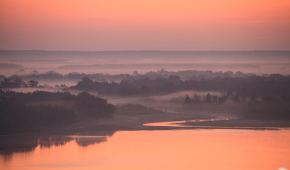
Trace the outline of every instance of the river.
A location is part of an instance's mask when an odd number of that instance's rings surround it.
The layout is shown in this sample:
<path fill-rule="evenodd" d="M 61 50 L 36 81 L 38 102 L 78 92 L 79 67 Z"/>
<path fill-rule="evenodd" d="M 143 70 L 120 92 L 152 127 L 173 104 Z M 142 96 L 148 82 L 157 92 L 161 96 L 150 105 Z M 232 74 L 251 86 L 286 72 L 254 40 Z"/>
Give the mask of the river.
<path fill-rule="evenodd" d="M 94 135 L 90 134 L 76 135 L 63 135 L 39 137 L 31 135 L 19 135 L 0 137 L 1 142 L 6 141 L 6 145 L 9 143 L 15 147 L 2 149 L 0 160 L 0 170 L 42 170 L 57 169 L 61 170 L 90 169 L 145 169 L 167 169 L 224 170 L 277 170 L 282 167 L 290 168 L 290 130 L 263 130 L 213 129 L 200 129 L 198 130 L 175 130 L 153 131 L 133 131 L 101 132 Z"/>

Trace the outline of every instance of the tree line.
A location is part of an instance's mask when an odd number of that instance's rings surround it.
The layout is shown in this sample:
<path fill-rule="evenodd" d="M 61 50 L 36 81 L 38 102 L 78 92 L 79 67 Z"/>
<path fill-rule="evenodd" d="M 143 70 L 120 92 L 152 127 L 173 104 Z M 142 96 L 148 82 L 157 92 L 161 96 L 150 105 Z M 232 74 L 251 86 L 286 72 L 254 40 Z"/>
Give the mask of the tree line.
<path fill-rule="evenodd" d="M 47 84 L 39 85 L 39 81 L 35 80 L 31 80 L 27 81 L 28 82 L 22 80 L 18 77 L 14 77 L 10 78 L 5 78 L 1 81 L 0 82 L 0 88 L 22 88 L 20 87 L 25 88 L 55 88 Z M 60 84 L 62 85 L 55 85 L 56 88 L 60 88 L 59 87 L 63 88 L 67 88 L 68 87 L 64 84 Z"/>
<path fill-rule="evenodd" d="M 230 90 L 225 94 L 220 96 L 208 94 L 204 96 L 201 96 L 196 93 L 191 97 L 191 96 L 186 95 L 184 100 L 184 104 L 188 105 L 193 107 L 198 104 L 223 104 L 225 103 L 230 104 L 234 104 L 236 107 L 234 111 L 243 119 L 271 120 L 290 120 L 290 95 L 284 95 L 276 97 L 275 96 L 251 97 L 248 98 L 237 93 L 235 93 Z M 227 106 L 222 105 L 225 107 Z"/>
<path fill-rule="evenodd" d="M 60 92 L 56 93 L 48 92 L 37 91 L 32 93 L 20 93 L 9 91 L 4 92 L 0 89 L 0 132 L 5 133 L 5 132 L 25 130 L 32 130 L 38 127 L 46 126 L 59 125 L 64 125 L 74 123 L 85 120 L 94 120 L 99 119 L 108 118 L 112 117 L 112 113 L 117 109 L 111 104 L 107 104 L 107 100 L 97 97 L 86 92 L 82 92 L 75 96 L 67 92 Z M 39 105 L 30 105 L 33 103 L 37 103 L 38 101 Z M 48 103 L 53 102 L 54 100 L 57 105 Z M 59 103 L 65 103 L 63 104 L 58 104 Z M 45 102 L 47 103 L 40 103 Z"/>
<path fill-rule="evenodd" d="M 0 82 L 0 88 L 16 88 L 25 87 L 29 87 L 33 88 L 38 87 L 39 82 L 35 80 L 31 80 L 26 82 L 17 77 L 13 77 L 15 78 L 5 78 L 1 81 Z"/>
<path fill-rule="evenodd" d="M 156 71 L 151 71 L 144 74 L 140 74 L 136 71 L 134 71 L 132 75 L 130 74 L 119 74 L 115 75 L 98 73 L 91 74 L 87 74 L 83 73 L 73 72 L 63 75 L 55 71 L 49 71 L 44 73 L 40 73 L 36 70 L 35 70 L 30 74 L 16 74 L 8 78 L 10 79 L 14 79 L 16 78 L 28 80 L 26 79 L 37 79 L 35 80 L 42 79 L 81 79 L 82 77 L 86 77 L 99 81 L 120 81 L 126 79 L 131 80 L 148 78 L 150 79 L 163 78 L 167 78 L 172 75 L 178 76 L 183 80 L 193 80 L 210 79 L 218 77 L 224 78 L 225 77 L 248 77 L 252 75 L 254 75 L 250 73 L 246 74 L 239 71 L 235 73 L 231 71 L 227 71 L 223 72 L 222 71 L 214 72 L 210 70 L 205 71 L 195 70 L 173 71 L 167 71 L 163 69 Z M 20 72 L 24 72 L 23 68 L 22 70 L 21 68 Z"/>
<path fill-rule="evenodd" d="M 227 77 L 221 78 L 219 77 L 211 79 L 191 80 L 181 80 L 179 76 L 170 76 L 167 78 L 157 78 L 152 80 L 148 78 L 141 79 L 135 80 L 122 80 L 119 84 L 113 81 L 109 82 L 105 81 L 101 82 L 97 81 L 94 81 L 87 77 L 83 77 L 81 81 L 75 86 L 70 87 L 71 89 L 88 90 L 93 90 L 98 92 L 101 94 L 113 95 L 128 96 L 144 94 L 162 94 L 175 92 L 188 90 L 201 91 L 224 91 L 226 92 L 230 90 L 242 96 L 249 97 L 275 96 L 290 95 L 290 77 L 277 74 L 275 74 L 268 76 L 258 76 L 254 75 L 249 77 Z"/>

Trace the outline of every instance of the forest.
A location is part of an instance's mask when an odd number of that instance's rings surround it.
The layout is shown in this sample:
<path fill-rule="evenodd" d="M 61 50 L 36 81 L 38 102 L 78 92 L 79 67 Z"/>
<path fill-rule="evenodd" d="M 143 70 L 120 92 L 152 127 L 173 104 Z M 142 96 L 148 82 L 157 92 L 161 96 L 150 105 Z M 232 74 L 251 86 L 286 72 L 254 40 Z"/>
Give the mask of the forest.
<path fill-rule="evenodd" d="M 27 88 L 65 88 L 83 90 L 92 90 L 104 95 L 132 96 L 136 95 L 140 95 L 163 94 L 187 90 L 202 91 L 225 91 L 232 90 L 243 96 L 250 97 L 277 96 L 286 95 L 290 95 L 290 77 L 278 74 L 266 75 L 262 75 L 258 76 L 253 74 L 246 74 L 239 72 L 234 73 L 230 71 L 225 72 L 201 71 L 191 70 L 185 71 L 171 72 L 161 69 L 160 71 L 147 73 L 142 75 L 135 71 L 132 75 L 126 74 L 114 75 L 70 73 L 66 75 L 62 75 L 56 72 L 48 72 L 41 74 L 36 73 L 29 75 L 17 76 L 19 75 L 12 76 L 8 78 L 2 75 L 2 81 L 0 81 L 0 88 L 18 88 L 22 87 Z M 67 85 L 63 84 L 52 86 L 48 84 L 40 84 L 38 80 L 42 80 L 40 79 L 45 78 L 49 80 L 56 79 L 71 79 L 81 80 L 74 86 L 68 87 Z"/>
<path fill-rule="evenodd" d="M 206 77 L 201 76 L 197 79 L 183 80 L 179 75 L 167 75 L 170 73 L 162 69 L 161 72 L 155 73 L 151 72 L 153 76 L 149 78 L 144 75 L 140 76 L 137 72 L 129 79 L 123 79 L 119 82 L 110 81 L 94 81 L 90 78 L 85 76 L 74 86 L 68 87 L 64 85 L 60 86 L 62 92 L 35 91 L 31 93 L 16 92 L 8 89 L 21 87 L 30 88 L 49 88 L 49 85 L 40 85 L 37 80 L 24 81 L 19 77 L 14 77 L 4 78 L 0 83 L 0 132 L 4 132 L 35 129 L 42 127 L 58 125 L 66 125 L 83 121 L 99 120 L 112 118 L 115 111 L 117 115 L 133 115 L 139 111 L 139 115 L 156 114 L 165 113 L 160 111 L 140 105 L 134 105 L 114 106 L 101 97 L 96 97 L 88 92 L 97 92 L 99 96 L 106 97 L 106 96 L 127 97 L 162 95 L 185 91 L 196 91 L 197 93 L 192 96 L 185 96 L 183 103 L 184 107 L 202 105 L 206 104 L 227 106 L 229 104 L 237 106 L 236 110 L 240 110 L 237 115 L 243 119 L 274 120 L 290 120 L 290 77 L 276 74 L 260 76 L 254 75 L 235 74 L 228 72 L 222 74 L 229 74 L 224 77 L 216 77 L 214 72 L 207 72 Z M 68 92 L 70 90 L 79 90 L 81 93 L 74 95 Z M 197 92 L 208 92 L 207 95 L 199 96 Z M 211 95 L 210 92 L 219 92 L 215 94 Z M 237 112 L 233 108 L 232 112 Z"/>
<path fill-rule="evenodd" d="M 33 70 L 31 74 L 22 74 L 26 71 L 24 69 L 20 69 L 17 74 L 14 75 L 7 78 L 13 80 L 17 79 L 27 80 L 50 79 L 81 79 L 85 77 L 98 81 L 120 81 L 125 79 L 130 80 L 143 79 L 148 78 L 152 80 L 158 78 L 167 78 L 170 76 L 179 76 L 183 80 L 193 80 L 210 79 L 218 77 L 222 78 L 227 77 L 248 77 L 255 74 L 247 73 L 243 73 L 239 71 L 235 73 L 231 71 L 227 71 L 223 72 L 222 71 L 214 72 L 210 70 L 204 71 L 196 70 L 174 71 L 166 71 L 165 69 L 161 69 L 157 71 L 151 71 L 144 74 L 140 74 L 136 71 L 133 72 L 133 74 L 121 74 L 115 75 L 99 73 L 89 74 L 74 72 L 69 73 L 64 75 L 59 73 L 55 71 L 48 71 L 40 74 L 37 70 Z M 5 79 L 6 77 L 4 75 L 0 75 L 0 79 Z"/>
<path fill-rule="evenodd" d="M 86 92 L 82 92 L 75 96 L 67 92 L 60 92 L 56 93 L 48 92 L 38 91 L 31 93 L 20 93 L 9 91 L 4 92 L 0 89 L 0 132 L 6 132 L 23 131 L 35 129 L 38 127 L 41 127 L 57 125 L 64 125 L 69 124 L 76 123 L 80 121 L 85 121 L 111 118 L 113 113 L 116 109 L 112 104 L 108 104 L 107 100 L 97 97 Z"/>
<path fill-rule="evenodd" d="M 226 107 L 231 106 L 231 112 L 235 113 L 238 116 L 242 119 L 263 120 L 290 120 L 290 95 L 287 96 L 285 95 L 277 97 L 272 96 L 254 97 L 246 98 L 248 97 L 241 96 L 237 93 L 230 91 L 221 96 L 212 95 L 209 93 L 204 96 L 200 96 L 196 93 L 191 97 L 187 95 L 184 100 L 184 104 L 193 108 L 199 105 L 218 105 L 225 104 L 221 107 Z"/>
<path fill-rule="evenodd" d="M 87 77 L 83 77 L 81 81 L 75 86 L 70 87 L 71 89 L 86 90 L 93 90 L 98 92 L 101 94 L 115 95 L 126 96 L 131 96 L 143 94 L 163 94 L 175 92 L 188 90 L 199 91 L 234 91 L 241 96 L 250 97 L 277 96 L 290 95 L 290 77 L 277 74 L 275 74 L 268 76 L 258 76 L 254 75 L 249 77 L 229 77 L 221 78 L 219 77 L 211 79 L 191 80 L 181 80 L 179 76 L 170 76 L 167 78 L 157 78 L 153 80 L 149 79 L 149 78 L 133 80 L 122 80 L 120 83 L 103 81 L 103 82 L 94 81 Z"/>

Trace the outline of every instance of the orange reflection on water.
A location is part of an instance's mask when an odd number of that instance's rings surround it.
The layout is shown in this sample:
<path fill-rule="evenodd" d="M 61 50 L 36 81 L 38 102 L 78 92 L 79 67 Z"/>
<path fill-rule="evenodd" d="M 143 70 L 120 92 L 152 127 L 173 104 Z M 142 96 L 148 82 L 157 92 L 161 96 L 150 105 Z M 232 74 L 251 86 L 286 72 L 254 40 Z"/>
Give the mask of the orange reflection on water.
<path fill-rule="evenodd" d="M 184 130 L 174 131 L 124 131 L 115 133 L 112 137 L 108 138 L 107 142 L 89 145 L 84 147 L 76 144 L 73 140 L 62 146 L 53 146 L 49 148 L 42 148 L 38 146 L 34 151 L 26 153 L 14 153 L 8 160 L 0 159 L 0 169 L 15 170 L 26 170 L 59 169 L 63 170 L 86 169 L 147 169 L 188 169 L 203 170 L 207 169 L 224 170 L 230 169 L 241 170 L 261 170 L 276 170 L 281 167 L 290 168 L 290 131 L 260 131 L 238 130 Z"/>

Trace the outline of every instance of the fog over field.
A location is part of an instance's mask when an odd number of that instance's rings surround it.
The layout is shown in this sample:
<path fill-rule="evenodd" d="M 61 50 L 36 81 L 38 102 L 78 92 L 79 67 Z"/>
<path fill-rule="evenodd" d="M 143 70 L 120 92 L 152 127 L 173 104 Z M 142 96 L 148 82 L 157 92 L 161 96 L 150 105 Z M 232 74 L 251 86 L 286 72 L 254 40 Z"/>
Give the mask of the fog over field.
<path fill-rule="evenodd" d="M 187 95 L 193 102 L 197 96 L 199 101 L 205 101 L 208 93 L 216 103 L 219 99 L 222 103 L 226 100 L 250 100 L 250 98 L 256 98 L 260 100 L 264 97 L 270 96 L 279 97 L 283 94 L 287 96 L 288 92 L 287 85 L 290 72 L 290 68 L 289 51 L 97 51 L 93 52 L 79 51 L 39 51 L 35 50 L 27 51 L 16 51 L 2 50 L 0 53 L 0 59 L 2 79 L 1 87 L 17 92 L 30 93 L 37 91 L 45 91 L 54 93 L 59 92 L 68 92 L 75 95 L 87 90 L 90 94 L 104 98 L 110 103 L 115 105 L 138 104 L 169 112 L 187 112 L 183 104 Z M 272 79 L 276 79 L 283 82 L 274 84 Z M 267 85 L 259 80 L 270 82 L 273 85 Z M 199 109 L 199 112 L 204 112 Z"/>
<path fill-rule="evenodd" d="M 180 147 L 175 145 L 179 137 L 167 141 L 163 136 L 169 132 L 173 134 L 182 132 L 205 135 L 207 139 L 198 145 L 205 149 L 216 144 L 216 138 L 224 140 L 219 149 L 227 148 L 229 144 L 223 143 L 236 138 L 232 136 L 228 139 L 224 138 L 222 134 L 255 133 L 260 135 L 269 131 L 281 132 L 280 138 L 284 138 L 289 134 L 290 116 L 290 51 L 195 51 L 190 52 L 174 51 L 109 51 L 99 52 L 65 51 L 2 51 L 0 53 L 0 165 L 10 167 L 9 160 L 16 160 L 19 154 L 31 153 L 35 155 L 46 149 L 51 151 L 55 148 L 77 147 L 81 151 L 95 147 L 94 153 L 101 153 L 101 160 L 108 151 L 104 145 L 117 138 L 117 146 L 123 143 L 132 146 L 144 141 L 134 142 L 144 133 L 150 133 L 146 143 L 150 145 L 146 150 L 152 152 L 151 144 L 159 148 L 165 143 L 171 143 L 173 149 L 177 149 L 183 146 L 190 139 L 185 136 Z M 156 145 L 156 136 L 164 141 Z M 195 144 L 197 138 L 193 138 L 189 145 Z M 235 149 L 245 144 L 243 142 L 232 148 Z M 285 149 L 286 143 L 276 145 Z M 129 134 L 118 139 L 120 133 Z M 260 138 L 259 145 L 264 142 L 264 138 Z M 204 153 L 203 149 L 198 153 L 198 157 Z M 219 136 L 212 139 L 212 133 Z M 272 152 L 280 152 L 280 147 Z M 89 156 L 84 153 L 74 155 Z M 126 146 L 122 154 L 127 153 Z M 55 162 L 50 158 L 44 158 L 50 161 Z M 204 156 L 203 160 L 207 160 L 208 156 Z M 122 142 L 125 138 L 130 141 Z M 203 145 L 209 141 L 213 143 Z M 255 148 L 257 144 L 249 146 Z M 188 150 L 188 147 L 180 150 Z"/>
<path fill-rule="evenodd" d="M 228 71 L 240 71 L 244 73 L 252 73 L 260 75 L 265 74 L 272 74 L 276 73 L 283 74 L 290 74 L 290 63 L 289 59 L 290 55 L 290 51 L 191 51 L 186 52 L 182 51 L 102 51 L 98 52 L 72 51 L 12 51 L 0 50 L 0 70 L 2 75 L 9 76 L 16 74 L 31 74 L 35 69 L 39 73 L 43 73 L 49 71 L 56 71 L 62 74 L 67 74 L 72 72 L 87 73 L 119 74 L 124 73 L 132 74 L 134 70 L 143 74 L 150 71 L 156 71 L 162 69 L 169 71 L 194 70 Z"/>
<path fill-rule="evenodd" d="M 290 170 L 290 4 L 289 0 L 157 0 L 0 0 L 0 170 L 90 170 L 94 169 L 109 170 Z"/>

